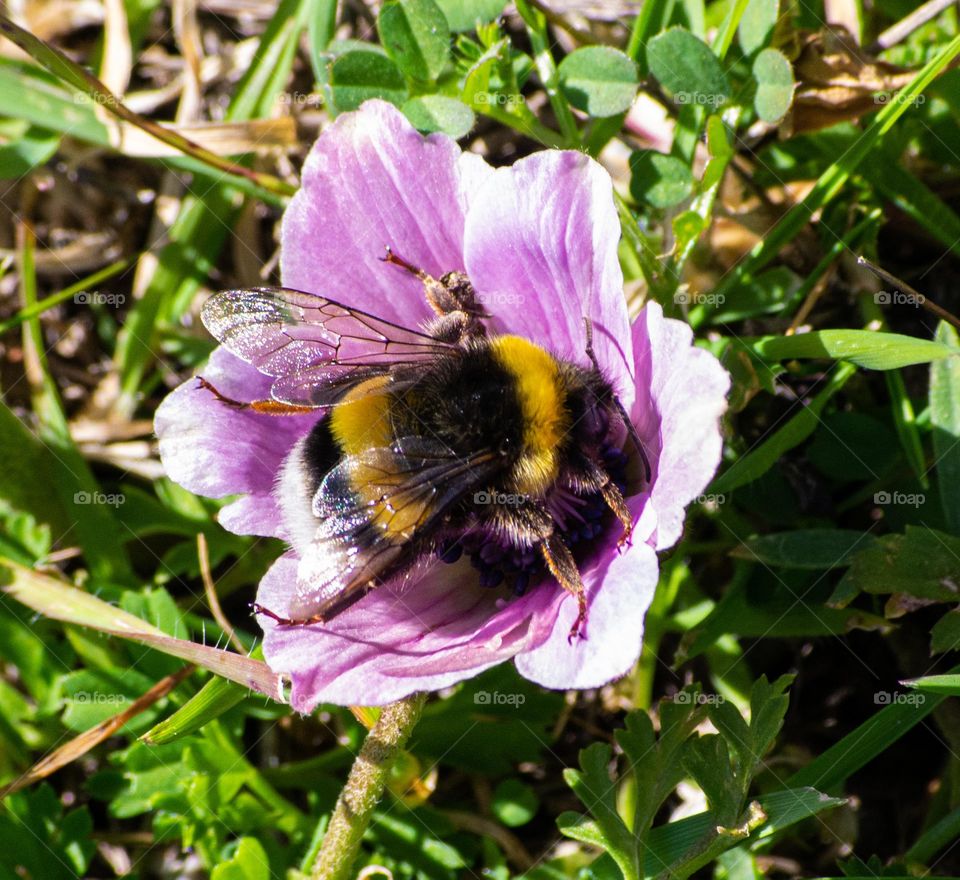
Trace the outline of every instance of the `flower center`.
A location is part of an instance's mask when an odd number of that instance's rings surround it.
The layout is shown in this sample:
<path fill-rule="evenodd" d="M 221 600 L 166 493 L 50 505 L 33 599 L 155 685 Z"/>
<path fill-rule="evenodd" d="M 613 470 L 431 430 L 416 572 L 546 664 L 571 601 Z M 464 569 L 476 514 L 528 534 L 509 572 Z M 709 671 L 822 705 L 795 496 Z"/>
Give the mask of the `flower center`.
<path fill-rule="evenodd" d="M 436 554 L 441 561 L 452 564 L 465 554 L 479 574 L 480 585 L 491 588 L 506 586 L 517 596 L 522 596 L 532 584 L 536 584 L 547 572 L 543 557 L 536 547 L 518 547 L 476 527 L 456 538 L 446 541 L 437 548 Z M 567 489 L 556 487 L 547 498 L 546 504 L 558 532 L 579 564 L 587 556 L 597 537 L 610 525 L 614 518 L 600 493 L 577 495 Z M 602 466 L 622 493 L 626 493 L 628 456 L 618 448 L 608 443 L 601 450 Z"/>

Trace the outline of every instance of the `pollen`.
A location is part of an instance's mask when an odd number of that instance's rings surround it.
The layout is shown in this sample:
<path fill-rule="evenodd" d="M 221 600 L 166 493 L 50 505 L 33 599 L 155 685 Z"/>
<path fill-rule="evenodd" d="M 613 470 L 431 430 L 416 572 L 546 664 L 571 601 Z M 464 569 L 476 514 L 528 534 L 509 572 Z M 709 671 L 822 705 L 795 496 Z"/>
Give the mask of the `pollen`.
<path fill-rule="evenodd" d="M 524 450 L 516 467 L 518 490 L 536 496 L 543 495 L 556 479 L 558 472 L 558 447 L 570 427 L 570 418 L 557 362 L 546 350 L 521 337 L 506 335 L 491 340 L 491 349 L 498 362 L 513 377 L 521 407 L 524 427 L 523 438 Z"/>

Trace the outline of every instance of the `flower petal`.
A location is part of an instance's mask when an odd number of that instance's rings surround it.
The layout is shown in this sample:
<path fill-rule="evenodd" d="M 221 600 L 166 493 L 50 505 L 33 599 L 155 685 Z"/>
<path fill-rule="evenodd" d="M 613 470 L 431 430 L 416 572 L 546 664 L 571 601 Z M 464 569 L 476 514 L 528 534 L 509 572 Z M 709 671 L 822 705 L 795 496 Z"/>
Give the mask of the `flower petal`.
<path fill-rule="evenodd" d="M 186 381 L 163 400 L 155 415 L 155 430 L 159 440 L 160 456 L 167 474 L 176 483 L 199 495 L 217 497 L 240 493 L 250 493 L 248 497 L 225 507 L 221 512 L 221 522 L 226 528 L 241 534 L 276 535 L 280 514 L 272 493 L 273 484 L 286 454 L 300 436 L 308 431 L 320 415 L 288 416 L 271 416 L 234 408 L 219 401 L 194 378 Z M 225 396 L 243 401 L 269 397 L 271 380 L 221 347 L 213 352 L 201 374 Z"/>
<path fill-rule="evenodd" d="M 271 667 L 292 677 L 291 705 L 300 712 L 310 712 L 320 701 L 346 705 L 381 705 L 417 691 L 441 688 L 475 675 L 545 640 L 553 624 L 558 594 L 547 585 L 521 598 L 505 601 L 493 591 L 477 586 L 468 565 L 436 565 L 418 582 L 404 590 L 390 584 L 383 585 L 326 624 L 303 627 L 279 626 L 263 614 L 258 619 L 264 630 L 264 654 Z M 295 588 L 297 559 L 290 554 L 278 560 L 262 580 L 257 599 L 261 605 L 283 616 Z"/>
<path fill-rule="evenodd" d="M 477 156 L 462 154 L 455 141 L 440 133 L 423 138 L 397 109 L 384 101 L 367 101 L 357 112 L 344 114 L 320 136 L 304 164 L 301 187 L 284 214 L 282 229 L 282 280 L 286 286 L 321 294 L 407 327 L 415 327 L 432 317 L 420 281 L 399 267 L 381 262 L 388 245 L 400 256 L 437 277 L 451 270 L 463 270 L 463 233 L 468 196 L 492 170 Z"/>
<path fill-rule="evenodd" d="M 617 252 L 620 229 L 609 175 L 598 163 L 578 152 L 543 151 L 491 174 L 470 204 L 465 232 L 466 269 L 486 308 L 499 319 L 500 328 L 534 340 L 558 356 L 586 364 L 584 317 L 589 317 L 594 324 L 594 348 L 599 361 L 628 409 L 633 403 L 633 357 L 630 347 L 630 328 Z"/>
<path fill-rule="evenodd" d="M 517 656 L 515 660 L 518 671 L 525 677 L 545 687 L 563 689 L 598 687 L 626 673 L 639 657 L 642 644 L 644 616 L 653 598 L 658 579 L 658 564 L 654 549 L 643 540 L 655 526 L 655 517 L 642 497 L 630 499 L 629 506 L 635 519 L 639 516 L 632 544 L 621 553 L 617 551 L 618 532 L 613 530 L 606 534 L 597 550 L 593 567 L 581 573 L 588 593 L 589 611 L 585 638 L 569 643 L 568 635 L 577 615 L 577 604 L 573 596 L 565 596 L 550 637 L 540 645 Z"/>
<path fill-rule="evenodd" d="M 654 473 L 650 503 L 656 511 L 658 522 L 653 544 L 658 551 L 675 544 L 682 532 L 685 507 L 703 491 L 713 477 L 720 460 L 723 444 L 718 422 L 726 407 L 726 395 L 730 386 L 729 375 L 712 354 L 693 345 L 692 331 L 686 323 L 664 317 L 660 305 L 650 302 L 633 324 L 633 346 L 636 362 L 637 398 L 632 417 L 644 442 Z"/>

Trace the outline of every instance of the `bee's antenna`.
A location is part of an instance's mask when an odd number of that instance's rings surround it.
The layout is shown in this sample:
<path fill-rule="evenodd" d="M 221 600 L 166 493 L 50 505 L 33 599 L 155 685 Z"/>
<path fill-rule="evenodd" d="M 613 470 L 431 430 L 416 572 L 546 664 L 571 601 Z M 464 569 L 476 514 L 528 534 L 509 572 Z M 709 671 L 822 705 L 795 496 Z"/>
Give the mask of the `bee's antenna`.
<path fill-rule="evenodd" d="M 630 439 L 641 459 L 644 467 L 645 481 L 649 483 L 652 476 L 652 470 L 643 443 L 632 421 L 615 391 L 613 397 L 613 402 L 618 412 Z M 591 318 L 583 316 L 586 338 L 585 351 L 593 366 L 598 372 L 602 372 L 593 348 L 593 331 Z"/>

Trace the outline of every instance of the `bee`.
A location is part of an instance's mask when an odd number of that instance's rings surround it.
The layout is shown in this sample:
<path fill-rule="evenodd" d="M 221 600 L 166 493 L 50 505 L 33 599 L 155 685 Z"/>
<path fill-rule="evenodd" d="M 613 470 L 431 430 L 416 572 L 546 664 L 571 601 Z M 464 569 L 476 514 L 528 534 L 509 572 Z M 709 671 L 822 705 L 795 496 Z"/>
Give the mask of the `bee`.
<path fill-rule="evenodd" d="M 634 426 L 594 357 L 590 322 L 586 317 L 588 368 L 560 358 L 519 335 L 488 335 L 485 312 L 467 275 L 455 270 L 436 279 L 388 249 L 382 260 L 418 277 L 435 317 L 422 329 L 406 328 L 314 293 L 282 288 L 230 289 L 213 295 L 202 307 L 202 323 L 228 350 L 273 379 L 269 399 L 243 403 L 224 396 L 207 380 L 198 380 L 221 404 L 277 416 L 321 411 L 323 415 L 289 453 L 278 475 L 275 492 L 291 544 L 300 556 L 295 594 L 286 617 L 255 604 L 254 609 L 287 627 L 327 622 L 382 583 L 415 573 L 418 564 L 438 555 L 448 557 L 458 542 L 489 543 L 521 553 L 578 600 L 578 614 L 568 637 L 585 637 L 587 602 L 576 558 L 562 527 L 563 511 L 590 500 L 611 511 L 622 525 L 621 546 L 628 541 L 633 523 L 622 490 L 604 463 L 611 437 L 628 435 L 643 467 L 641 479 L 649 480 L 649 464 Z"/>

